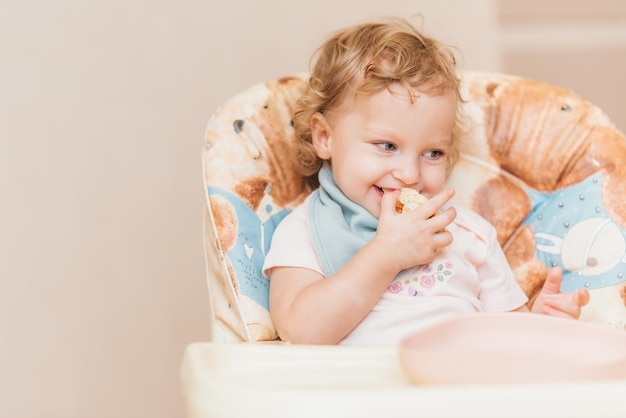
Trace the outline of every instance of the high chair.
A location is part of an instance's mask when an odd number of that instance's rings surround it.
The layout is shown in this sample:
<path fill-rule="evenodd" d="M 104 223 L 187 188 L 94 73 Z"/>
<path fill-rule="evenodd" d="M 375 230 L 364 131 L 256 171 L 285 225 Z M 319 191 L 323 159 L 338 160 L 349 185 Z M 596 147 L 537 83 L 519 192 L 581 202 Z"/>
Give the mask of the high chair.
<path fill-rule="evenodd" d="M 269 314 L 268 281 L 261 274 L 263 259 L 277 224 L 317 186 L 299 176 L 290 157 L 296 147 L 291 115 L 308 77 L 303 73 L 257 84 L 228 100 L 216 110 L 209 122 L 202 154 L 206 200 L 204 227 L 207 276 L 213 322 L 211 342 L 189 344 L 180 370 L 188 417 L 279 417 L 480 416 L 487 417 L 536 416 L 599 417 L 625 413 L 614 405 L 626 392 L 626 380 L 528 385 L 418 385 L 411 383 L 399 365 L 396 347 L 356 347 L 295 345 L 279 341 Z M 468 118 L 468 132 L 460 146 L 460 157 L 446 182 L 457 191 L 453 203 L 470 207 L 495 225 L 500 243 L 519 283 L 533 303 L 551 265 L 562 266 L 564 274 L 561 290 L 569 292 L 585 286 L 590 292 L 590 303 L 582 309 L 581 321 L 623 330 L 626 322 L 626 144 L 624 136 L 598 107 L 566 89 L 513 75 L 464 71 L 462 75 L 464 110 Z"/>

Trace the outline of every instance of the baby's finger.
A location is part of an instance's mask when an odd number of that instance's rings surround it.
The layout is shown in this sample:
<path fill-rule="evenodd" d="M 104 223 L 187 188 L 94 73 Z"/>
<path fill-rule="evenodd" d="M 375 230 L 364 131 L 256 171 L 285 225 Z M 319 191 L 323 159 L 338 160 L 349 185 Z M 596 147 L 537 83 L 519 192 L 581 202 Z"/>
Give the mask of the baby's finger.
<path fill-rule="evenodd" d="M 453 240 L 453 236 L 449 231 L 445 230 L 441 230 L 433 236 L 433 249 L 438 250 L 444 248 L 451 244 Z"/>
<path fill-rule="evenodd" d="M 542 295 L 552 295 L 559 294 L 562 280 L 562 270 L 558 267 L 552 267 L 549 271 L 545 282 L 541 291 Z"/>
<path fill-rule="evenodd" d="M 450 188 L 451 189 L 446 189 L 431 198 L 420 207 L 422 210 L 427 211 L 429 215 L 435 214 L 455 195 L 455 190 Z"/>
<path fill-rule="evenodd" d="M 395 204 L 396 206 L 396 201 L 400 193 L 399 190 L 391 190 L 387 191 L 382 195 L 381 204 L 380 216 L 382 217 L 389 214 L 396 213 Z"/>
<path fill-rule="evenodd" d="M 455 207 L 451 207 L 447 209 L 432 217 L 429 221 L 432 225 L 435 231 L 441 232 L 445 231 L 446 227 L 452 223 L 456 217 L 457 213 Z"/>
<path fill-rule="evenodd" d="M 582 307 L 588 304 L 590 300 L 590 295 L 589 291 L 585 288 L 580 288 L 576 293 L 578 298 L 578 302 L 581 307 Z"/>
<path fill-rule="evenodd" d="M 573 293 L 564 293 L 553 295 L 545 295 L 543 300 L 544 304 L 543 309 L 543 313 L 545 313 L 554 316 L 568 317 L 578 319 L 581 313 L 581 301 L 578 292 Z"/>
<path fill-rule="evenodd" d="M 543 311 L 542 313 L 550 316 L 562 318 L 567 319 L 577 319 L 581 315 L 575 313 L 565 312 L 555 308 L 547 304 L 543 306 Z"/>

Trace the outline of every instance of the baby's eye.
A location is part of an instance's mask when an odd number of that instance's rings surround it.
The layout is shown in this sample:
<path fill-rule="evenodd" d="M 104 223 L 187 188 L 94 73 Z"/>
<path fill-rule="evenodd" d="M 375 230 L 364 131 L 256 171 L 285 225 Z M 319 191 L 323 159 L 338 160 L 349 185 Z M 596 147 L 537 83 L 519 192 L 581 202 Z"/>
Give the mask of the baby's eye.
<path fill-rule="evenodd" d="M 394 144 L 386 142 L 381 142 L 376 144 L 378 147 L 385 151 L 392 151 L 396 150 L 396 146 Z"/>
<path fill-rule="evenodd" d="M 428 151 L 423 155 L 427 158 L 435 160 L 438 159 L 442 158 L 445 156 L 445 152 L 444 152 L 441 150 L 431 150 L 429 151 Z"/>

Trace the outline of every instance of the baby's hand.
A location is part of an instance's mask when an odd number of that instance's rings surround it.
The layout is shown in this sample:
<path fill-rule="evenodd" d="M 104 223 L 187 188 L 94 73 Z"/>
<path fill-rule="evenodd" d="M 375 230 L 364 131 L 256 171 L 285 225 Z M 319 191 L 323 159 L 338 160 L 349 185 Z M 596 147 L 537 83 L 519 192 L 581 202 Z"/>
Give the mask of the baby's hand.
<path fill-rule="evenodd" d="M 532 312 L 537 313 L 541 313 L 553 316 L 578 319 L 581 313 L 581 308 L 589 302 L 590 296 L 587 289 L 582 288 L 575 292 L 567 293 L 561 293 L 560 288 L 562 277 L 562 273 L 561 269 L 557 267 L 553 267 L 548 273 L 545 283 L 532 308 Z"/>
<path fill-rule="evenodd" d="M 402 269 L 429 263 L 435 259 L 437 251 L 449 245 L 452 241 L 452 234 L 444 229 L 454 220 L 456 213 L 453 207 L 434 215 L 441 207 L 453 197 L 455 190 L 449 189 L 440 193 L 410 212 L 401 214 L 396 212 L 396 200 L 400 192 L 398 191 L 384 193 L 381 204 L 381 211 L 378 228 L 375 239 L 384 242 L 384 247 L 386 251 L 385 257 L 388 262 L 395 262 Z"/>

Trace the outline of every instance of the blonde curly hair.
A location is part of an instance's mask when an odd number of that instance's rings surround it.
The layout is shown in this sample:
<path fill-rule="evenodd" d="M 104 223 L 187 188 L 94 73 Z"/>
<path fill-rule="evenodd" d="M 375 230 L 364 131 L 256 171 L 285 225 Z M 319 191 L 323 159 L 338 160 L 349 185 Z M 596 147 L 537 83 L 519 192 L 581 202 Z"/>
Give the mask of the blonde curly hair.
<path fill-rule="evenodd" d="M 318 172 L 322 164 L 313 147 L 310 122 L 315 113 L 327 114 L 337 109 L 347 96 L 361 93 L 374 94 L 390 87 L 394 83 L 401 83 L 410 94 L 416 88 L 428 88 L 428 92 L 443 93 L 454 90 L 457 98 L 457 116 L 452 135 L 452 148 L 447 156 L 448 168 L 452 167 L 458 157 L 457 142 L 463 131 L 462 99 L 460 91 L 460 81 L 455 57 L 451 48 L 421 33 L 405 19 L 391 18 L 378 22 L 364 23 L 335 32 L 320 47 L 312 57 L 315 61 L 306 90 L 297 102 L 294 117 L 294 126 L 299 148 L 295 158 L 302 175 L 312 176 Z"/>

